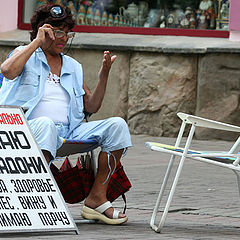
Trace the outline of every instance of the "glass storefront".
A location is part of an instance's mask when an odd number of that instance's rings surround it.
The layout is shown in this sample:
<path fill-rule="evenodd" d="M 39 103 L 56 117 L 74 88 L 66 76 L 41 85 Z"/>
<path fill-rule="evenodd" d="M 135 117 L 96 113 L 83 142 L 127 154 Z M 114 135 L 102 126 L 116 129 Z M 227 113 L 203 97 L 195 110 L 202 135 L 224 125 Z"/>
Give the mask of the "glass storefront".
<path fill-rule="evenodd" d="M 182 29 L 217 30 L 228 30 L 229 6 L 229 0 L 143 0 L 64 0 L 23 0 L 23 15 L 22 19 L 23 23 L 29 23 L 32 13 L 36 7 L 47 2 L 57 3 L 70 8 L 76 20 L 76 25 L 81 26 L 121 27 L 129 27 L 134 28 L 138 27 L 143 28 L 158 28 L 162 29 L 166 28 L 175 29 Z"/>

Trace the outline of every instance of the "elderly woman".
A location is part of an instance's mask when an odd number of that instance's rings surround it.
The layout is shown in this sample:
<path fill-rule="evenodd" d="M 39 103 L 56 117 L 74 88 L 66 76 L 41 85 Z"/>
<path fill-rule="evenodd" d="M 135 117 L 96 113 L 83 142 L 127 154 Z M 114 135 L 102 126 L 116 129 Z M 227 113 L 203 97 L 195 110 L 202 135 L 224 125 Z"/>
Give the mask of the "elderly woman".
<path fill-rule="evenodd" d="M 47 161 L 55 158 L 56 150 L 63 144 L 63 138 L 80 139 L 93 139 L 97 140 L 101 149 L 98 159 L 98 171 L 92 189 L 85 201 L 82 211 L 82 216 L 89 219 L 96 219 L 101 220 L 108 224 L 120 224 L 126 222 L 128 218 L 126 215 L 114 209 L 106 197 L 106 193 L 109 180 L 109 173 L 119 161 L 125 149 L 131 146 L 131 140 L 127 124 L 122 118 L 116 117 L 98 121 L 83 122 L 84 116 L 83 110 L 93 113 L 98 111 L 102 103 L 105 93 L 109 72 L 117 56 L 111 56 L 109 51 L 105 51 L 101 68 L 99 72 L 97 86 L 92 94 L 83 79 L 82 65 L 72 58 L 63 54 L 63 51 L 68 41 L 75 34 L 71 31 L 74 26 L 74 21 L 70 9 L 62 7 L 56 4 L 46 4 L 39 7 L 34 13 L 31 19 L 32 30 L 30 44 L 16 48 L 1 66 L 1 71 L 5 77 L 2 88 L 0 92 L 0 104 L 11 105 L 18 105 L 28 108 L 26 116 L 33 133 Z"/>

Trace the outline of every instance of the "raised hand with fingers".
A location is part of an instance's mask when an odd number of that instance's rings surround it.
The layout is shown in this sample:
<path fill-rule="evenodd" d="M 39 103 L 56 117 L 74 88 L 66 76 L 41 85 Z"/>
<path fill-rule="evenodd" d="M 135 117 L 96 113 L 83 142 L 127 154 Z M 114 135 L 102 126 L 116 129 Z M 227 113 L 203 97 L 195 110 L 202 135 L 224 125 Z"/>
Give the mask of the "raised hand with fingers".
<path fill-rule="evenodd" d="M 102 80 L 107 80 L 108 76 L 110 70 L 112 65 L 116 59 L 118 57 L 115 55 L 111 56 L 110 51 L 104 51 L 104 55 L 103 57 L 102 64 L 101 68 L 99 72 L 99 78 L 100 82 Z"/>

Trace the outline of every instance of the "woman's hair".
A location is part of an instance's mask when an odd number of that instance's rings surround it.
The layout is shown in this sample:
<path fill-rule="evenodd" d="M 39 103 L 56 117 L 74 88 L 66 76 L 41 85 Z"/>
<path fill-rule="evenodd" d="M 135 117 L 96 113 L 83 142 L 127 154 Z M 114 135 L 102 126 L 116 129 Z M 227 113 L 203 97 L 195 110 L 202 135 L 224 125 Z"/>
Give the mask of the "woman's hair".
<path fill-rule="evenodd" d="M 70 30 L 74 27 L 75 23 L 74 19 L 71 13 L 71 10 L 67 7 L 63 7 L 57 4 L 44 4 L 37 8 L 34 13 L 30 21 L 31 22 L 32 30 L 30 33 L 30 38 L 32 42 L 35 38 L 36 38 L 38 30 L 38 28 L 42 26 L 46 23 L 50 24 L 54 27 L 58 27 L 62 25 L 67 26 Z M 52 7 L 60 7 L 63 12 L 63 14 L 59 16 L 55 17 L 51 12 Z"/>

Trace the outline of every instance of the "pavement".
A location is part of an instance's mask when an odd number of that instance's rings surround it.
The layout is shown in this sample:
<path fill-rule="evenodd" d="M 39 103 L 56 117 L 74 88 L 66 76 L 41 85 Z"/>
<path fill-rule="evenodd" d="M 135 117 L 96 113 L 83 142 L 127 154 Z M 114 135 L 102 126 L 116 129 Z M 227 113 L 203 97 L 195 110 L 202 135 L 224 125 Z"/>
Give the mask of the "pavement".
<path fill-rule="evenodd" d="M 127 212 L 129 219 L 127 223 L 119 226 L 112 226 L 101 223 L 76 223 L 81 234 L 77 235 L 73 232 L 62 232 L 22 233 L 0 234 L 1 239 L 31 240 L 36 239 L 67 240 L 84 239 L 158 239 L 183 239 L 206 240 L 214 239 L 223 240 L 231 240 L 240 239 L 240 220 L 239 195 L 237 187 L 236 177 L 233 172 L 226 169 L 195 161 L 190 160 L 186 160 L 173 200 L 165 225 L 161 233 L 156 233 L 150 228 L 149 224 L 152 212 L 168 163 L 169 155 L 152 151 L 145 147 L 145 141 L 155 141 L 168 144 L 173 144 L 175 139 L 171 138 L 154 137 L 142 135 L 133 135 L 132 139 L 134 147 L 130 148 L 127 155 L 122 161 L 126 172 L 133 186 L 130 191 L 126 194 L 128 207 Z M 231 142 L 221 141 L 216 140 L 210 141 L 194 140 L 191 148 L 199 150 L 225 150 L 231 146 Z M 78 220 L 82 219 L 80 215 L 82 204 L 67 205 L 74 219 Z M 123 203 L 119 197 L 112 205 L 121 210 Z"/>

